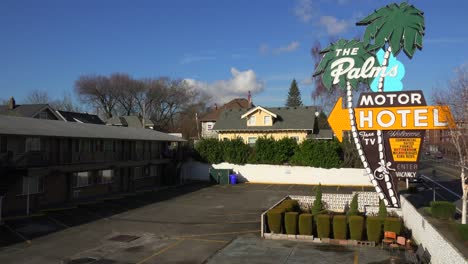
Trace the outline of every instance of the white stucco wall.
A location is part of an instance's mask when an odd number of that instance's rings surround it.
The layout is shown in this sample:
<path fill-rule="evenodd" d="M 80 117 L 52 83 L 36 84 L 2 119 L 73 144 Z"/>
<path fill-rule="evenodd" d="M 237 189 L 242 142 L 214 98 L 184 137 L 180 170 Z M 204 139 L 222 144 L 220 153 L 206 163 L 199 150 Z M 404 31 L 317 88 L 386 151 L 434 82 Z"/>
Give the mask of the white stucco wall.
<path fill-rule="evenodd" d="M 294 184 L 305 184 L 316 185 L 320 183 L 323 185 L 350 186 L 373 186 L 370 182 L 368 176 L 364 174 L 364 169 L 358 169 L 345 168 L 337 169 L 326 169 L 309 167 L 295 166 L 271 165 L 238 165 L 226 163 L 216 164 L 211 165 L 192 161 L 184 164 L 182 168 L 182 179 L 209 180 L 209 168 L 226 169 L 233 169 L 235 173 L 239 175 L 246 181 L 252 183 Z"/>
<path fill-rule="evenodd" d="M 429 252 L 431 256 L 431 263 L 437 264 L 438 263 L 444 264 L 445 263 L 468 263 L 461 253 L 449 242 L 445 240 L 443 236 L 427 221 L 405 197 L 401 196 L 401 209 L 405 226 L 412 230 L 412 235 L 417 242 L 422 244 Z"/>

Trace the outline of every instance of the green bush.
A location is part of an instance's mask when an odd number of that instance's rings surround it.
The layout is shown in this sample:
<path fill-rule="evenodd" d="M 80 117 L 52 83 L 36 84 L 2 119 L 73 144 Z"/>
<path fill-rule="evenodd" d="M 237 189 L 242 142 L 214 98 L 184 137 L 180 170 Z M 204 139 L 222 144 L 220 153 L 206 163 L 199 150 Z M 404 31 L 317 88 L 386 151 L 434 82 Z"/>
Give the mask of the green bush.
<path fill-rule="evenodd" d="M 223 141 L 222 143 L 223 149 L 223 160 L 230 163 L 237 164 L 244 164 L 246 163 L 251 151 L 251 147 L 248 145 L 244 143 L 243 139 L 239 138 L 236 139 Z"/>
<path fill-rule="evenodd" d="M 373 241 L 377 243 L 381 241 L 381 237 L 382 229 L 381 221 L 380 217 L 376 217 L 368 216 L 366 220 L 367 235 L 368 241 Z"/>
<path fill-rule="evenodd" d="M 337 239 L 346 239 L 347 237 L 347 217 L 344 215 L 335 215 L 333 218 L 333 230 L 334 238 Z"/>
<path fill-rule="evenodd" d="M 297 212 L 286 212 L 285 215 L 285 224 L 286 234 L 295 235 L 297 234 L 298 217 L 299 213 Z"/>
<path fill-rule="evenodd" d="M 354 195 L 350 204 L 350 208 L 348 212 L 349 217 L 350 216 L 354 216 L 359 214 L 358 205 L 358 193 L 354 194 Z"/>
<path fill-rule="evenodd" d="M 285 210 L 283 209 L 277 209 L 276 208 L 269 210 L 267 213 L 267 218 L 268 226 L 270 230 L 270 232 L 280 234 L 282 233 L 283 229 L 282 230 L 283 217 Z"/>
<path fill-rule="evenodd" d="M 382 201 L 384 200 L 380 200 L 379 203 L 379 207 L 378 216 L 382 218 L 383 219 L 387 217 L 388 216 L 387 209 L 384 202 Z"/>
<path fill-rule="evenodd" d="M 311 211 L 312 215 L 315 216 L 319 214 L 323 211 L 323 207 L 322 196 L 321 186 L 320 182 L 318 186 L 316 186 L 316 188 L 315 199 L 312 206 Z"/>
<path fill-rule="evenodd" d="M 455 205 L 453 203 L 446 201 L 434 201 L 430 203 L 432 216 L 437 218 L 446 219 L 453 219 L 455 215 L 456 209 Z"/>
<path fill-rule="evenodd" d="M 457 224 L 457 230 L 461 237 L 464 242 L 468 241 L 468 224 L 458 224 L 457 222 L 456 226 Z"/>
<path fill-rule="evenodd" d="M 300 207 L 298 201 L 296 200 L 290 199 L 289 199 L 282 201 L 280 204 L 275 207 L 281 209 L 281 208 L 285 209 L 286 212 L 298 212 L 300 211 Z"/>
<path fill-rule="evenodd" d="M 283 138 L 279 140 L 275 141 L 272 137 L 261 137 L 256 140 L 253 155 L 248 160 L 260 164 L 277 164 L 279 165 L 289 161 L 289 160 L 294 154 L 295 149 L 297 148 L 297 144 L 295 140 L 290 138 Z"/>
<path fill-rule="evenodd" d="M 349 219 L 350 239 L 355 240 L 357 240 L 361 241 L 362 239 L 363 232 L 364 226 L 364 217 L 360 216 L 350 216 Z"/>
<path fill-rule="evenodd" d="M 299 234 L 302 235 L 312 235 L 313 227 L 313 219 L 312 214 L 308 214 L 304 213 L 299 215 Z"/>
<path fill-rule="evenodd" d="M 342 163 L 341 156 L 342 151 L 338 141 L 334 140 L 330 141 L 326 140 L 321 140 L 309 139 L 303 141 L 298 147 L 295 152 L 290 161 L 293 165 L 306 166 L 318 167 L 325 168 L 336 168 L 341 167 Z"/>
<path fill-rule="evenodd" d="M 215 164 L 223 162 L 223 153 L 222 142 L 221 142 L 217 139 L 211 138 L 207 138 L 209 139 L 203 139 L 198 142 L 195 146 L 195 149 L 198 153 L 202 160 L 212 164 Z"/>
<path fill-rule="evenodd" d="M 317 236 L 320 238 L 329 238 L 330 236 L 330 216 L 328 215 L 321 214 L 316 217 L 317 229 Z"/>
<path fill-rule="evenodd" d="M 398 235 L 400 235 L 402 224 L 401 226 L 401 221 L 399 218 L 395 217 L 386 217 L 384 223 L 384 231 L 389 231 L 394 232 Z"/>

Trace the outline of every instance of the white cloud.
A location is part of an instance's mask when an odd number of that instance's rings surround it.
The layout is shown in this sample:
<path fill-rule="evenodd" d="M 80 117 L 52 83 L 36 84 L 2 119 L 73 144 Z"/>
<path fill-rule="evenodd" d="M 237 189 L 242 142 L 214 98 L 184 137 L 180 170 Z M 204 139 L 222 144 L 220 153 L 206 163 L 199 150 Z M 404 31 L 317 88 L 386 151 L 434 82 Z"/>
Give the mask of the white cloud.
<path fill-rule="evenodd" d="M 277 48 L 273 50 L 273 53 L 277 55 L 283 53 L 288 53 L 293 51 L 297 49 L 300 45 L 301 44 L 297 41 L 294 41 L 292 42 L 286 46 Z"/>
<path fill-rule="evenodd" d="M 301 81 L 302 86 L 303 85 L 309 85 L 313 83 L 312 77 L 308 77 L 304 79 Z"/>
<path fill-rule="evenodd" d="M 329 35 L 336 35 L 344 32 L 348 30 L 348 28 L 353 24 L 351 23 L 353 22 L 342 19 L 341 20 L 336 18 L 337 17 L 329 16 L 321 16 L 319 22 L 320 25 L 325 27 L 326 30 Z"/>
<path fill-rule="evenodd" d="M 314 14 L 314 10 L 312 6 L 312 0 L 298 0 L 295 7 L 293 9 L 294 15 L 300 19 L 300 20 L 304 22 L 308 22 L 313 18 Z"/>
<path fill-rule="evenodd" d="M 180 60 L 180 64 L 190 64 L 196 62 L 210 60 L 214 60 L 217 58 L 213 56 L 204 56 L 190 55 L 186 55 Z"/>
<path fill-rule="evenodd" d="M 196 89 L 205 92 L 212 97 L 213 102 L 221 103 L 225 103 L 232 99 L 240 97 L 247 98 L 248 92 L 249 90 L 253 94 L 259 93 L 263 90 L 264 86 L 263 82 L 257 80 L 256 73 L 252 70 L 240 71 L 235 68 L 231 68 L 231 73 L 232 77 L 227 80 L 221 80 L 215 81 L 211 83 L 204 82 L 192 79 L 185 79 L 186 83 Z"/>

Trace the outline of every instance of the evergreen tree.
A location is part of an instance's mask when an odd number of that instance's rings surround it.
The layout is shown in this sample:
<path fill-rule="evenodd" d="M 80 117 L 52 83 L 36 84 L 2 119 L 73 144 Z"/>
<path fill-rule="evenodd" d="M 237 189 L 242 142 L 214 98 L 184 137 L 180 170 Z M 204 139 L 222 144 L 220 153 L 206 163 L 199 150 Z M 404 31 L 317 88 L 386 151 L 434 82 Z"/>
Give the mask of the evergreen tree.
<path fill-rule="evenodd" d="M 315 199 L 312 206 L 311 210 L 311 214 L 315 216 L 321 213 L 323 209 L 322 196 L 321 185 L 319 182 L 319 184 L 316 188 L 316 192 Z"/>
<path fill-rule="evenodd" d="M 301 95 L 295 79 L 293 79 L 288 94 L 288 96 L 286 104 L 287 107 L 291 107 L 302 106 Z"/>
<path fill-rule="evenodd" d="M 350 210 L 348 212 L 348 216 L 358 215 L 359 214 L 358 205 L 358 194 L 356 193 L 353 197 L 351 202 L 350 205 Z"/>
<path fill-rule="evenodd" d="M 387 209 L 382 199 L 381 201 L 380 199 L 379 206 L 378 216 L 382 218 L 383 219 L 388 216 Z"/>

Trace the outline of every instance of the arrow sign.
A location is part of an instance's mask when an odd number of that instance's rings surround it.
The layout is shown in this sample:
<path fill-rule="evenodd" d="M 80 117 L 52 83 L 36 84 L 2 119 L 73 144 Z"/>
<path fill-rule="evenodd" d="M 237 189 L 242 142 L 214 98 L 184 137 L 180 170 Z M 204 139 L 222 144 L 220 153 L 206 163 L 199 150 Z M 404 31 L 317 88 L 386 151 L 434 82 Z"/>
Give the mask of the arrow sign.
<path fill-rule="evenodd" d="M 448 106 L 400 106 L 396 107 L 372 107 L 354 108 L 354 113 L 356 126 L 359 131 L 366 130 L 430 130 L 447 129 L 455 126 L 453 119 Z M 329 124 L 340 142 L 342 141 L 342 135 L 343 131 L 351 130 L 350 121 L 351 114 L 349 109 L 342 109 L 342 98 L 340 97 L 336 103 L 328 119 Z"/>

